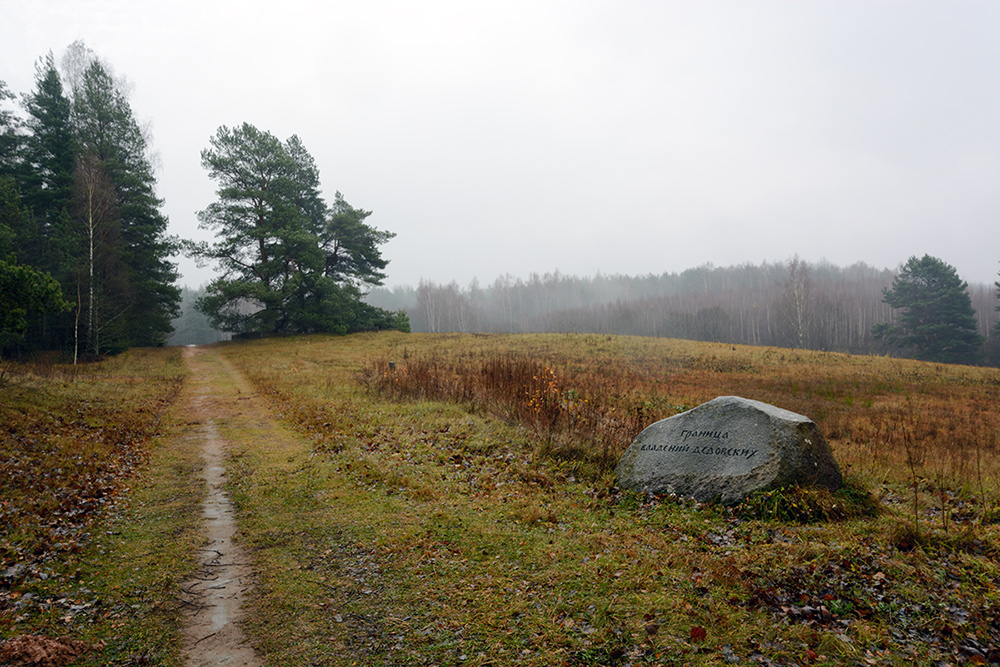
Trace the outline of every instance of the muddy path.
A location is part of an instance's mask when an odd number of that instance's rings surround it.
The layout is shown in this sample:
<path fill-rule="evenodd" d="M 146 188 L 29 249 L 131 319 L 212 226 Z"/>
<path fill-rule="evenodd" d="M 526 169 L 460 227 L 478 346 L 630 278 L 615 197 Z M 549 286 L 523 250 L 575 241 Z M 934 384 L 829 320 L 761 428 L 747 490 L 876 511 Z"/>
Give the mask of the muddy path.
<path fill-rule="evenodd" d="M 252 392 L 243 377 L 215 351 L 202 348 L 184 348 L 184 360 L 192 374 L 180 405 L 189 427 L 182 437 L 194 438 L 200 443 L 203 462 L 201 476 L 207 488 L 205 500 L 202 507 L 204 523 L 205 545 L 198 557 L 201 566 L 194 577 L 183 584 L 181 595 L 187 612 L 182 630 L 185 664 L 195 667 L 223 665 L 257 666 L 265 664 L 252 648 L 241 627 L 241 612 L 252 583 L 252 570 L 249 558 L 234 539 L 237 528 L 235 510 L 225 490 L 225 461 L 227 444 L 221 435 L 219 425 L 253 404 Z"/>

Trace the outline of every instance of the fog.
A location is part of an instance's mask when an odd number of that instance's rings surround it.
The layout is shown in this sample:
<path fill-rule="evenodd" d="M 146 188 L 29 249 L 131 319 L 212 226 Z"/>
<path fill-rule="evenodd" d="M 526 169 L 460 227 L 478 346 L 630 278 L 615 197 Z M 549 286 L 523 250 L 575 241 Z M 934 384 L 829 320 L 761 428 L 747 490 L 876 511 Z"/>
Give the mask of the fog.
<path fill-rule="evenodd" d="M 398 234 L 385 248 L 390 286 L 492 280 L 501 274 L 661 274 L 709 263 L 723 266 L 790 258 L 894 268 L 912 255 L 932 254 L 951 264 L 969 282 L 993 282 L 1000 267 L 1000 4 L 986 1 L 591 2 L 530 0 L 497 2 L 169 2 L 0 0 L 0 77 L 18 94 L 32 90 L 35 60 L 80 39 L 134 84 L 133 110 L 149 122 L 159 165 L 158 181 L 173 235 L 205 239 L 194 214 L 213 200 L 214 188 L 198 156 L 218 127 L 248 122 L 284 138 L 297 133 L 316 159 L 328 199 L 339 189 L 352 205 L 375 211 L 368 222 Z M 181 258 L 182 283 L 198 285 L 212 274 Z"/>

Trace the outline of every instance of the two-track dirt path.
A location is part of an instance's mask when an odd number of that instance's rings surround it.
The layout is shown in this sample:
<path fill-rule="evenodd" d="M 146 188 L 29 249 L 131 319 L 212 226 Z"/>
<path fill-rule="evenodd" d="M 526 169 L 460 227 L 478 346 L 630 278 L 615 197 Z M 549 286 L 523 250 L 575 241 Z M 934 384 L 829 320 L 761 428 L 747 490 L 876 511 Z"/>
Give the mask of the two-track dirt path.
<path fill-rule="evenodd" d="M 207 544 L 199 556 L 202 566 L 194 578 L 184 584 L 182 595 L 188 611 L 183 631 L 186 664 L 196 667 L 221 665 L 258 666 L 263 664 L 243 633 L 240 622 L 241 607 L 251 584 L 252 572 L 248 557 L 234 540 L 236 530 L 235 509 L 225 491 L 225 461 L 226 443 L 220 434 L 219 426 L 253 405 L 252 391 L 243 377 L 216 351 L 206 348 L 184 348 L 184 359 L 192 375 L 181 398 L 180 408 L 188 426 L 179 437 L 196 439 L 200 442 L 204 464 L 202 476 L 207 486 L 207 493 L 203 508 Z"/>

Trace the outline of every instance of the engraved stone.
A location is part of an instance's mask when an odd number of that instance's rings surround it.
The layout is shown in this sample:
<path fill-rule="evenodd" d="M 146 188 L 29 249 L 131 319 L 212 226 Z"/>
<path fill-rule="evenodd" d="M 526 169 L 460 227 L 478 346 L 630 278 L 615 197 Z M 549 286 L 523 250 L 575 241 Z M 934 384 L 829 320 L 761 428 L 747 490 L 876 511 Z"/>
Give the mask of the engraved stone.
<path fill-rule="evenodd" d="M 828 444 L 813 421 L 802 415 L 761 402 L 734 396 L 724 396 L 705 403 L 691 410 L 652 424 L 637 436 L 621 458 L 615 471 L 619 487 L 646 493 L 671 493 L 702 501 L 739 502 L 752 492 L 792 485 L 819 486 L 834 490 L 841 488 L 842 476 Z"/>

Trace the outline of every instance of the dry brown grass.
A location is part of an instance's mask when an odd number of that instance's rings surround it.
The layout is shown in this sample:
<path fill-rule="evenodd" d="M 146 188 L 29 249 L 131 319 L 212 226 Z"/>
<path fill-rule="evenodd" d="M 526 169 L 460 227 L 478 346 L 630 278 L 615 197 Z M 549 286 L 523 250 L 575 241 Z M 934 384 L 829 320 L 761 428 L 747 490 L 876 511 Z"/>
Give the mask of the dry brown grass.
<path fill-rule="evenodd" d="M 862 357 L 791 350 L 593 336 L 534 338 L 456 338 L 448 351 L 407 348 L 404 360 L 374 359 L 364 376 L 368 386 L 388 397 L 458 401 L 529 425 L 557 457 L 589 459 L 605 469 L 615 462 L 629 442 L 644 426 L 721 395 L 739 395 L 770 403 L 807 415 L 819 424 L 844 467 L 877 478 L 899 482 L 930 478 L 951 485 L 974 485 L 979 493 L 997 491 L 1000 412 L 994 408 L 1000 395 L 1000 373 L 995 369 L 951 366 L 880 357 Z M 587 357 L 580 354 L 581 348 L 593 350 Z"/>

